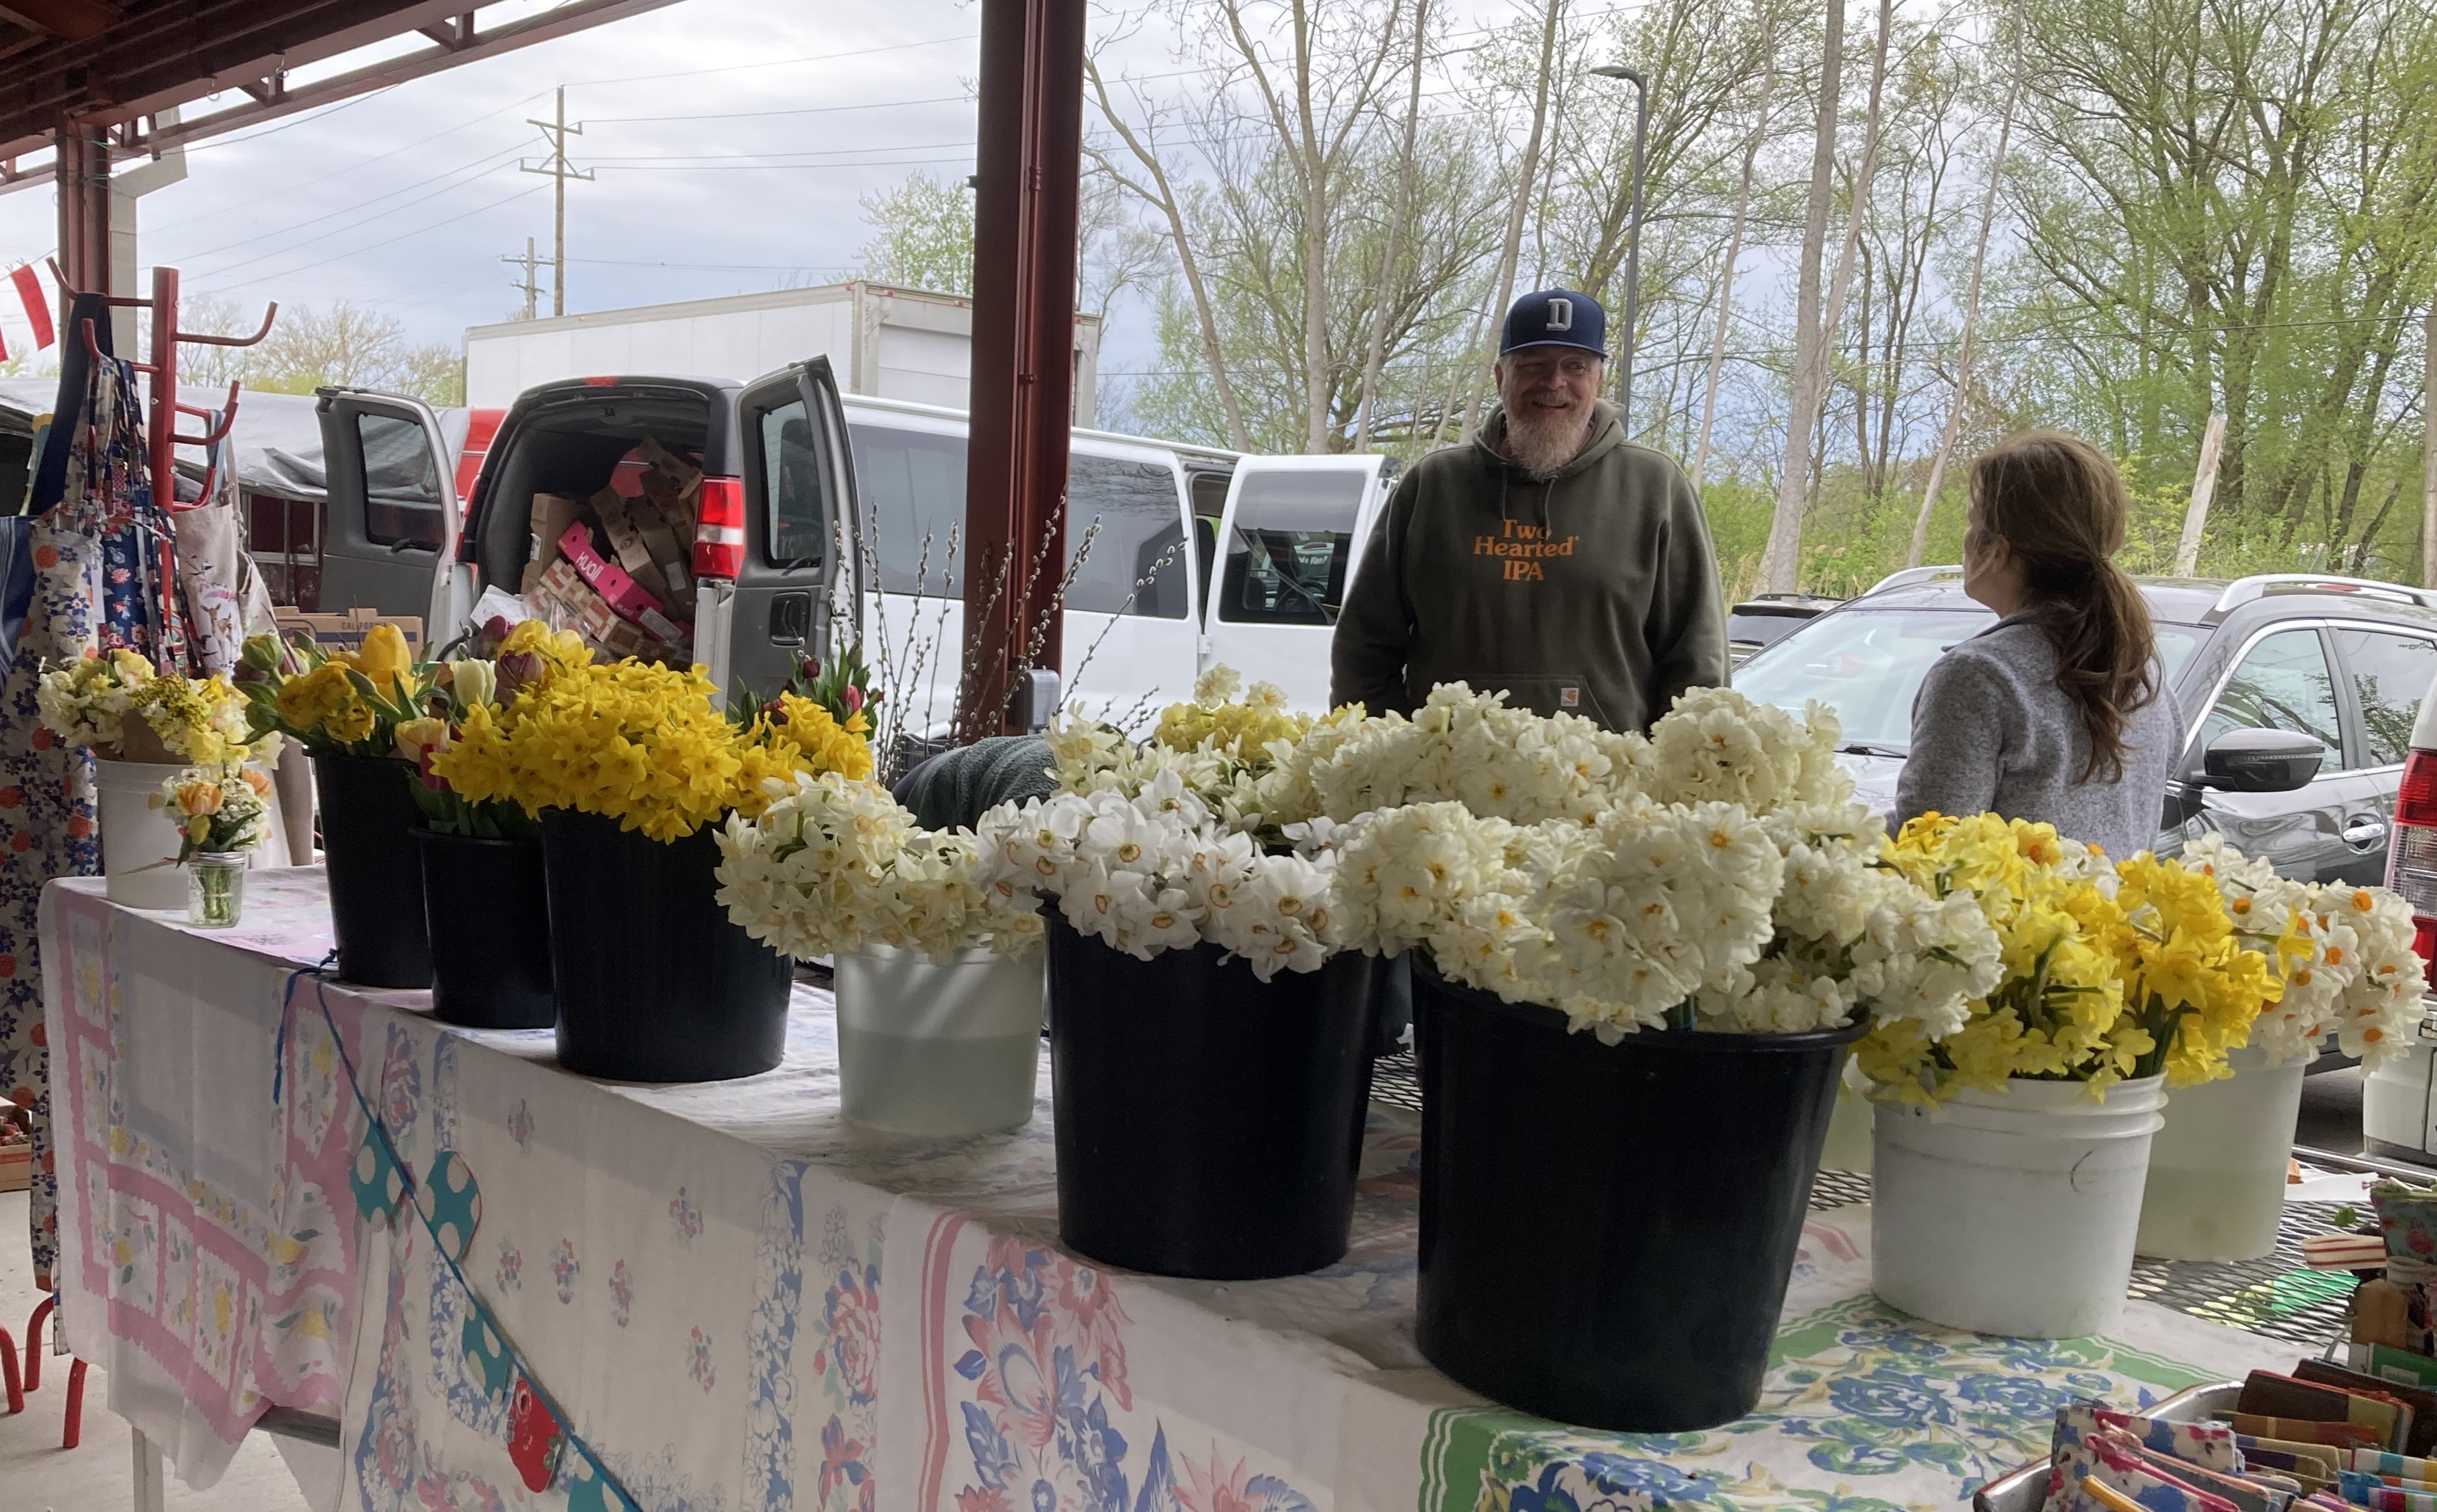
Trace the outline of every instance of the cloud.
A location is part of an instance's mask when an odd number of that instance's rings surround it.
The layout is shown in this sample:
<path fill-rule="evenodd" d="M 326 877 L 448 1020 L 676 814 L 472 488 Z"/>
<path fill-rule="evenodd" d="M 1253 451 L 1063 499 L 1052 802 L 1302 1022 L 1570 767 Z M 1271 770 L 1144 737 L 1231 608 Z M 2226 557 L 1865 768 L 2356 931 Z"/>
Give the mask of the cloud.
<path fill-rule="evenodd" d="M 553 87 L 567 84 L 570 160 L 596 179 L 568 185 L 569 310 L 579 311 L 759 290 L 836 278 L 868 236 L 856 202 L 920 166 L 943 177 L 971 173 L 978 7 L 951 0 L 688 1 L 663 9 L 416 80 L 299 117 L 232 132 L 190 148 L 187 178 L 139 202 L 139 261 L 181 266 L 187 288 L 255 307 L 267 300 L 324 306 L 339 298 L 396 315 L 413 342 L 458 343 L 465 326 L 501 319 L 519 305 L 518 270 L 499 259 L 522 253 L 529 235 L 545 260 L 551 252 L 552 181 L 518 169 L 547 157 L 542 137 L 526 118 L 549 116 Z M 9 262 L 39 258 L 56 245 L 55 196 L 44 185 L 0 198 L 0 254 Z M 24 341 L 22 318 L 8 301 L 0 317 L 12 347 Z"/>

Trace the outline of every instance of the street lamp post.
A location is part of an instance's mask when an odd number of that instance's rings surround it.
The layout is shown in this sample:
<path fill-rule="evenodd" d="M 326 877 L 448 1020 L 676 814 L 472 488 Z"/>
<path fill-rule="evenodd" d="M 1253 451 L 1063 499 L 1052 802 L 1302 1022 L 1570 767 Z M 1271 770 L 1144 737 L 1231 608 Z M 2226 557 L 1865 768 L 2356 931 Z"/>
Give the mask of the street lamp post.
<path fill-rule="evenodd" d="M 1630 439 L 1634 349 L 1638 332 L 1639 256 L 1643 212 L 1644 159 L 1649 112 L 1649 83 L 1642 72 L 1621 63 L 1591 67 L 1590 74 L 1629 81 L 1637 91 L 1636 121 L 1631 169 L 1631 204 L 1628 234 L 1622 329 L 1618 345 L 1617 400 L 1624 434 Z"/>

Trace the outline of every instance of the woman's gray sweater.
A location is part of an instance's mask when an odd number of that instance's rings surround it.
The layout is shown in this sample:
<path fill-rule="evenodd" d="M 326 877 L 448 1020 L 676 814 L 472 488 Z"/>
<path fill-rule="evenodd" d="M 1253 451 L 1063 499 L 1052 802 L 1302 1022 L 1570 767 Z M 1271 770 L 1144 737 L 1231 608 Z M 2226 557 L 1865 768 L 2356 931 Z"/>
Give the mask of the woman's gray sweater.
<path fill-rule="evenodd" d="M 2159 833 L 2165 789 L 2183 741 L 2181 712 L 2162 679 L 2156 698 L 2128 717 L 2121 779 L 2080 782 L 2090 747 L 2081 718 L 2057 682 L 2057 659 L 2050 641 L 2029 613 L 2018 613 L 1948 650 L 1927 674 L 1913 706 L 1911 747 L 1899 782 L 1895 818 L 1899 823 L 1928 811 L 1965 816 L 1985 811 L 2053 824 L 2062 835 L 2098 847 L 2116 859 L 2153 848 Z"/>

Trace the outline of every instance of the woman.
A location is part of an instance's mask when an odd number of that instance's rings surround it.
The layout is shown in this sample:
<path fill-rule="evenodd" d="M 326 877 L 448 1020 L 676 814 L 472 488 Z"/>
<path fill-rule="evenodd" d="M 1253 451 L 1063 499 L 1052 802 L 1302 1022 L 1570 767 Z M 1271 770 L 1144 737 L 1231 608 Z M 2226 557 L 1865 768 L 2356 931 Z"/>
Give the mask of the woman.
<path fill-rule="evenodd" d="M 2158 835 L 2165 787 L 2183 739 L 2182 720 L 2157 661 L 2148 610 L 2135 585 L 2111 559 L 2125 538 L 2128 506 L 2124 484 L 2109 458 L 2085 441 L 2051 431 L 2009 439 L 1980 458 L 1972 468 L 1964 561 L 1964 591 L 2000 616 L 1996 625 L 1951 648 L 1932 668 L 1914 702 L 1911 749 L 1898 787 L 1898 820 L 1933 811 L 1963 816 L 1986 811 L 2052 824 L 2063 835 L 2121 857 L 2150 848 Z"/>

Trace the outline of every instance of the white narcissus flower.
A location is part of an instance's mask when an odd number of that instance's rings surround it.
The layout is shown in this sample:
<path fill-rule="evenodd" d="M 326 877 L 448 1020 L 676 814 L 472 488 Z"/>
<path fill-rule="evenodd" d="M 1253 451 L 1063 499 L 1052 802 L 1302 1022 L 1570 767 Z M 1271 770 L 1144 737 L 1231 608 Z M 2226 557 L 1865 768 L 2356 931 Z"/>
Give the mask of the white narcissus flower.
<path fill-rule="evenodd" d="M 2310 1059 L 2331 1033 L 2343 1052 L 2374 1067 L 2408 1048 L 2422 1009 L 2426 967 L 2412 948 L 2414 928 L 2409 905 L 2387 888 L 2337 883 L 2305 884 L 2279 877 L 2264 858 L 2247 857 L 2214 832 L 2185 843 L 2181 859 L 2216 880 L 2239 941 L 2268 958 L 2282 985 L 2279 999 L 2262 1009 L 2250 1041 L 2276 1065 Z"/>
<path fill-rule="evenodd" d="M 1031 862 L 995 842 L 988 857 L 971 832 L 925 833 L 879 785 L 832 773 L 778 783 L 779 795 L 757 821 L 731 813 L 719 834 L 718 901 L 751 937 L 798 958 L 849 952 L 879 943 L 920 952 L 935 959 L 978 944 L 1008 955 L 1036 947 L 1042 937 L 1029 888 L 993 888 L 983 877 Z"/>

